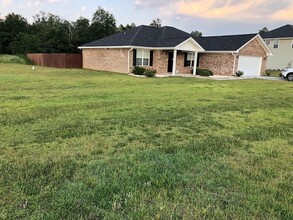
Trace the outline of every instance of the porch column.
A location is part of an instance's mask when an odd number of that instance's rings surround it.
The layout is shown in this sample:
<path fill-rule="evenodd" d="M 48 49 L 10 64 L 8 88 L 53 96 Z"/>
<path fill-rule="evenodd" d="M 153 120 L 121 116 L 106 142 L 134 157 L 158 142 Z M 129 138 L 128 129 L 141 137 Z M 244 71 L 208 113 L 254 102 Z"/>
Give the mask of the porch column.
<path fill-rule="evenodd" d="M 177 62 L 177 51 L 175 48 L 173 58 L 173 62 L 172 75 L 176 75 L 176 68 L 177 64 L 176 66 Z"/>
<path fill-rule="evenodd" d="M 197 50 L 194 54 L 194 62 L 193 75 L 196 75 L 197 61 L 198 53 Z"/>

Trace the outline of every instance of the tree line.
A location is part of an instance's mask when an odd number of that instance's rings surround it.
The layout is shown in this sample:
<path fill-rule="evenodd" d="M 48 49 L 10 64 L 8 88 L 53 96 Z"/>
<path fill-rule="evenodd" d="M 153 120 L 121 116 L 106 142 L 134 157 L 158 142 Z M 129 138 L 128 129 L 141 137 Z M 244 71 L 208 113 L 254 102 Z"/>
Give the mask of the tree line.
<path fill-rule="evenodd" d="M 83 17 L 78 18 L 76 21 L 72 22 L 62 19 L 57 15 L 50 13 L 41 12 L 34 16 L 31 24 L 21 15 L 13 13 L 7 15 L 4 19 L 0 19 L 0 54 L 15 54 L 38 53 L 75 53 L 80 52 L 77 47 L 81 45 L 113 34 L 122 31 L 135 27 L 136 25 L 133 23 L 125 25 L 116 26 L 116 20 L 113 14 L 112 14 L 100 7 L 99 7 L 93 15 L 91 20 Z M 153 22 L 149 25 L 160 27 L 161 25 L 161 19 L 153 20 Z"/>

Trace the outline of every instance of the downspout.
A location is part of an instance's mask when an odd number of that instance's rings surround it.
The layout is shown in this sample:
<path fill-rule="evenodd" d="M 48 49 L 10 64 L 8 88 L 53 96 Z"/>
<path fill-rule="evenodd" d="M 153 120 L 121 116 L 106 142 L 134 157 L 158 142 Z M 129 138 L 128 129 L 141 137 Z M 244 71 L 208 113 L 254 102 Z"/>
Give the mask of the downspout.
<path fill-rule="evenodd" d="M 132 46 L 131 48 L 128 52 L 128 75 L 130 72 L 130 52 L 134 49 Z"/>
<path fill-rule="evenodd" d="M 236 60 L 237 54 L 234 54 L 234 52 L 230 53 L 232 54 L 234 58 L 233 69 L 233 76 L 235 76 L 235 72 Z"/>

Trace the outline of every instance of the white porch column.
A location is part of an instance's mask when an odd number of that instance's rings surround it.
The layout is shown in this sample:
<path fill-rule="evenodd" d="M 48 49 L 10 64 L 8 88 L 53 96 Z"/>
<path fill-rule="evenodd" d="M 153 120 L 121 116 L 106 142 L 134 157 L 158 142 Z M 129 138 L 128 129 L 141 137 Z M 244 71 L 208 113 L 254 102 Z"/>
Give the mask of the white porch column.
<path fill-rule="evenodd" d="M 173 58 L 173 62 L 172 75 L 176 75 L 176 71 L 177 61 L 177 51 L 175 48 Z"/>
<path fill-rule="evenodd" d="M 193 75 L 196 75 L 197 62 L 198 52 L 195 52 L 194 55 L 194 64 L 193 71 Z"/>

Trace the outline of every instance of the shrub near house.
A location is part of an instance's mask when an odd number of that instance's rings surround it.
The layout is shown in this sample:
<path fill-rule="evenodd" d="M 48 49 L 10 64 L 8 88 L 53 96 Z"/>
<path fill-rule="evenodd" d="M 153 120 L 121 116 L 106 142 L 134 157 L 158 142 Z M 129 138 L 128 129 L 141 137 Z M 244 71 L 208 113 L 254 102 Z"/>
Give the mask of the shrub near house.
<path fill-rule="evenodd" d="M 145 75 L 147 77 L 155 77 L 156 73 L 156 70 L 152 69 L 147 69 L 143 67 L 139 66 L 134 66 L 136 67 L 133 67 L 132 73 L 136 75 Z"/>

